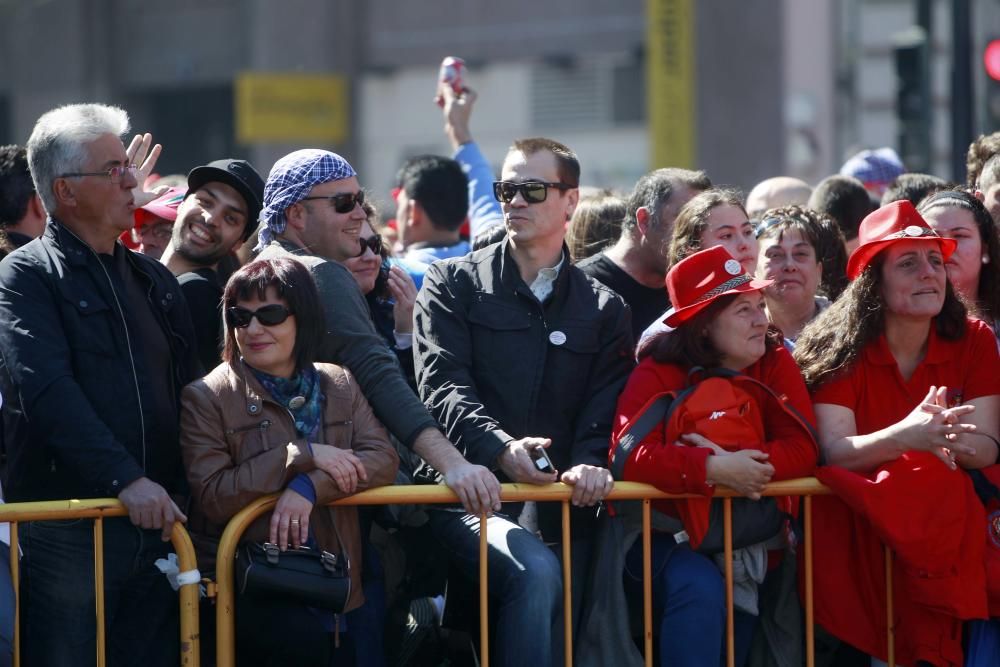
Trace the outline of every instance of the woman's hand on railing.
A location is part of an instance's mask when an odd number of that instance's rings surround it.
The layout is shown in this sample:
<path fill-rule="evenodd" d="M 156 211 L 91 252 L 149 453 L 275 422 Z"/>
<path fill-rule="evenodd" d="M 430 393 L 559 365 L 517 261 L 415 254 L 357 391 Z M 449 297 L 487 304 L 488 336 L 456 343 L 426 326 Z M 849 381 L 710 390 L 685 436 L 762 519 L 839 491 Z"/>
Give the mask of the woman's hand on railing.
<path fill-rule="evenodd" d="M 281 550 L 287 550 L 290 541 L 293 548 L 297 548 L 308 541 L 309 527 L 309 518 L 314 504 L 298 493 L 290 489 L 286 489 L 279 498 L 273 511 L 270 523 L 269 542 L 273 544 L 278 544 Z"/>
<path fill-rule="evenodd" d="M 316 468 L 328 474 L 335 482 L 338 488 L 342 493 L 351 494 L 357 491 L 358 481 L 367 482 L 367 473 L 360 459 L 352 452 L 329 445 L 314 443 L 312 445 L 314 463 Z"/>

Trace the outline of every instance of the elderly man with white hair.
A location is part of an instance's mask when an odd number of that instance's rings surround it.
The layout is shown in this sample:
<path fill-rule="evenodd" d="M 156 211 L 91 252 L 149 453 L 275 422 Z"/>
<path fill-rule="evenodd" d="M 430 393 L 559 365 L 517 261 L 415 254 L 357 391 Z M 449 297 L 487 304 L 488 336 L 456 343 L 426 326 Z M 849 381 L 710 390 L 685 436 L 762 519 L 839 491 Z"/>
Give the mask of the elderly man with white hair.
<path fill-rule="evenodd" d="M 27 145 L 30 170 L 48 216 L 45 234 L 7 256 L 0 265 L 0 330 L 0 386 L 6 399 L 3 407 L 8 461 L 8 501 L 117 497 L 128 509 L 130 516 L 104 519 L 104 588 L 108 662 L 148 666 L 178 664 L 177 597 L 153 562 L 166 555 L 174 522 L 187 520 L 172 496 L 184 489 L 179 446 L 179 390 L 201 373 L 192 345 L 193 329 L 182 293 L 170 272 L 155 260 L 128 250 L 117 239 L 134 224 L 134 209 L 152 198 L 139 187 L 160 154 L 156 145 L 144 162 L 152 137 L 136 136 L 127 150 L 120 139 L 130 127 L 124 110 L 94 103 L 60 107 L 39 117 Z M 23 527 L 22 611 L 23 665 L 92 665 L 97 652 L 92 524 L 88 521 L 35 521 Z"/>

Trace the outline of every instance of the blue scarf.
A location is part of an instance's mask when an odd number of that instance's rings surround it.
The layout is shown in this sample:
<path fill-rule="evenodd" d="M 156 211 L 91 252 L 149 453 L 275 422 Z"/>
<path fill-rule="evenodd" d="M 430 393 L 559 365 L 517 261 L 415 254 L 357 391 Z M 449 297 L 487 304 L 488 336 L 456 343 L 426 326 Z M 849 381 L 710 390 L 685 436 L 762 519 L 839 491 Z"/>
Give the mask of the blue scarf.
<path fill-rule="evenodd" d="M 274 376 L 250 367 L 254 375 L 275 401 L 287 409 L 292 414 L 298 436 L 303 438 L 314 439 L 321 428 L 324 398 L 320 386 L 319 374 L 311 365 L 289 378 Z M 298 397 L 306 400 L 295 401 Z M 297 402 L 302 405 L 293 407 Z"/>

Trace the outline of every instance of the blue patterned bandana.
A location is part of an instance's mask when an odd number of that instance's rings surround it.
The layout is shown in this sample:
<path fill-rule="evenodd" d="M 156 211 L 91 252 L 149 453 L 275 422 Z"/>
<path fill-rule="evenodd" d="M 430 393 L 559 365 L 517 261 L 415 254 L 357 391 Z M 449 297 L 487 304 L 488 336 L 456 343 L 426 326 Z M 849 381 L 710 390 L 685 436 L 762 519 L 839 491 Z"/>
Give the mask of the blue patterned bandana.
<path fill-rule="evenodd" d="M 269 173 L 264 192 L 263 208 L 259 217 L 260 222 L 259 241 L 255 251 L 263 249 L 278 235 L 284 232 L 286 225 L 285 212 L 287 208 L 302 200 L 315 185 L 349 178 L 356 175 L 355 169 L 342 157 L 332 152 L 318 149 L 304 149 L 290 153 L 276 162 Z"/>

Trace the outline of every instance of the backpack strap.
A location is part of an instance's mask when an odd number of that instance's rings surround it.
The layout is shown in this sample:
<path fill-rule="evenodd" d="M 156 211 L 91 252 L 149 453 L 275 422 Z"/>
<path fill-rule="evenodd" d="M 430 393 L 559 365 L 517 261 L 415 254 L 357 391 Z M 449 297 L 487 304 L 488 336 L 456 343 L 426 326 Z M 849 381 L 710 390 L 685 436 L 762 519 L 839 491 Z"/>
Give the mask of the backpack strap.
<path fill-rule="evenodd" d="M 690 391 L 690 388 L 679 393 L 675 392 L 665 392 L 657 395 L 650 399 L 637 416 L 626 427 L 619 439 L 611 456 L 610 467 L 614 479 L 623 481 L 624 467 L 635 446 L 645 438 L 657 425 L 663 421 L 669 412 L 672 404 L 683 396 L 685 392 Z"/>

